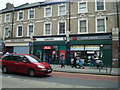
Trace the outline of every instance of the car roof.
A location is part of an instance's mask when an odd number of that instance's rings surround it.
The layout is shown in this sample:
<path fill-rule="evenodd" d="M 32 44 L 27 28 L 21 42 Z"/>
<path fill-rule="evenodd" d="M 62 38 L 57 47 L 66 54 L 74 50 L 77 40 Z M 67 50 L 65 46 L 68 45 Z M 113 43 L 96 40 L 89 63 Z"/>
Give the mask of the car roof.
<path fill-rule="evenodd" d="M 14 53 L 10 53 L 5 55 L 24 55 L 22 56 L 29 55 L 33 55 L 31 54 L 22 54 Z"/>

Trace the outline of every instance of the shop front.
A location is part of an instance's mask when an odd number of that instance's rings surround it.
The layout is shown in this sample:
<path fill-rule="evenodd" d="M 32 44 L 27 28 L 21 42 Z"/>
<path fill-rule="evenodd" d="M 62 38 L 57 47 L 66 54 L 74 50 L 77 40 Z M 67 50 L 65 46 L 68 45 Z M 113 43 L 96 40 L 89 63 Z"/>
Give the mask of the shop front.
<path fill-rule="evenodd" d="M 25 54 L 30 54 L 31 50 L 30 52 L 30 47 L 29 42 L 31 42 L 31 40 L 29 39 L 10 39 L 8 40 L 9 39 L 5 40 L 5 51 L 10 53 L 14 53 Z"/>
<path fill-rule="evenodd" d="M 40 58 L 41 60 L 49 63 L 59 64 L 60 56 L 62 54 L 64 54 L 66 60 L 66 44 L 64 38 L 65 37 L 39 37 L 41 38 L 36 38 L 36 41 L 35 39 L 33 46 L 34 44 L 33 48 L 34 52 L 33 50 L 33 54 Z"/>
<path fill-rule="evenodd" d="M 105 63 L 103 64 L 110 65 L 108 66 L 112 65 L 112 43 L 111 34 L 93 34 L 88 35 L 89 34 L 85 35 L 70 35 L 70 55 L 72 59 L 72 56 L 76 56 L 83 60 L 86 65 L 89 63 L 89 57 L 93 56 L 95 60 L 100 59 Z M 65 36 L 50 36 L 52 37 L 44 36 L 34 36 L 35 40 L 33 44 L 34 55 L 38 56 L 40 59 L 46 62 L 50 63 L 59 64 L 60 56 L 63 55 L 64 55 L 65 63 L 67 63 L 66 60 L 66 48 L 67 44 L 65 40 Z"/>
<path fill-rule="evenodd" d="M 98 35 L 94 34 L 92 35 L 91 33 L 90 35 L 86 35 L 85 37 L 85 35 L 79 36 L 80 35 L 71 36 L 70 40 L 71 39 L 70 45 L 71 47 L 71 52 L 72 56 L 77 56 L 84 61 L 85 65 L 89 65 L 88 64 L 90 61 L 91 56 L 92 58 L 93 56 L 94 60 L 98 60 L 98 59 L 103 61 L 105 65 L 110 66 L 112 65 L 112 43 L 111 34 L 100 34 Z M 76 36 L 76 40 L 73 40 L 73 38 L 75 38 Z"/>

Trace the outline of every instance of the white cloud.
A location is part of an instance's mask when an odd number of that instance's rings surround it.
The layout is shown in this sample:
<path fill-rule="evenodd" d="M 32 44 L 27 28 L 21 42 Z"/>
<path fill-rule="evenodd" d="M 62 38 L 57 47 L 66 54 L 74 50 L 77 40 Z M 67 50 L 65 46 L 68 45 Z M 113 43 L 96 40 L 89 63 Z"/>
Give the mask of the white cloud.
<path fill-rule="evenodd" d="M 8 2 L 12 4 L 14 4 L 15 7 L 26 3 L 32 3 L 46 1 L 44 0 L 18 0 L 20 1 L 16 0 L 2 0 L 1 2 L 3 3 L 0 3 L 0 10 L 5 8 L 6 7 L 6 3 L 8 3 Z"/>

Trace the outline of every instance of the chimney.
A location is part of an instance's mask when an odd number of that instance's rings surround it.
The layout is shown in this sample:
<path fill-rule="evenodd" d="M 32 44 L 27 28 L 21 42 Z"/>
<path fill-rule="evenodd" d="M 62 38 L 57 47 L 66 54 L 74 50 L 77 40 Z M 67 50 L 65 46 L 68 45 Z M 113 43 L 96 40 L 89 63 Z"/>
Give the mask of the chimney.
<path fill-rule="evenodd" d="M 10 8 L 14 8 L 14 5 L 10 3 L 7 3 L 6 5 L 6 9 Z"/>

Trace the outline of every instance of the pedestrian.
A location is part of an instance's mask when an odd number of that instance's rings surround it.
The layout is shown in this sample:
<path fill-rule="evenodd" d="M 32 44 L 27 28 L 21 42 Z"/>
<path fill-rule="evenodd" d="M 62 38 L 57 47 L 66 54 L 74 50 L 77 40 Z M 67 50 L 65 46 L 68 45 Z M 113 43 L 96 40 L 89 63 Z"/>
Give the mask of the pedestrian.
<path fill-rule="evenodd" d="M 80 68 L 84 69 L 84 67 L 82 62 L 79 58 L 79 60 L 77 60 L 77 63 L 79 67 Z"/>
<path fill-rule="evenodd" d="M 61 54 L 60 59 L 61 68 L 65 67 L 64 62 L 64 55 L 62 55 Z"/>
<path fill-rule="evenodd" d="M 76 62 L 77 60 L 76 56 L 74 56 L 72 68 L 74 67 L 77 68 Z"/>
<path fill-rule="evenodd" d="M 98 70 L 99 67 L 103 67 L 103 61 L 101 60 L 96 60 L 95 62 Z"/>
<path fill-rule="evenodd" d="M 90 61 L 90 66 L 93 67 L 94 65 L 94 56 L 91 56 Z"/>

